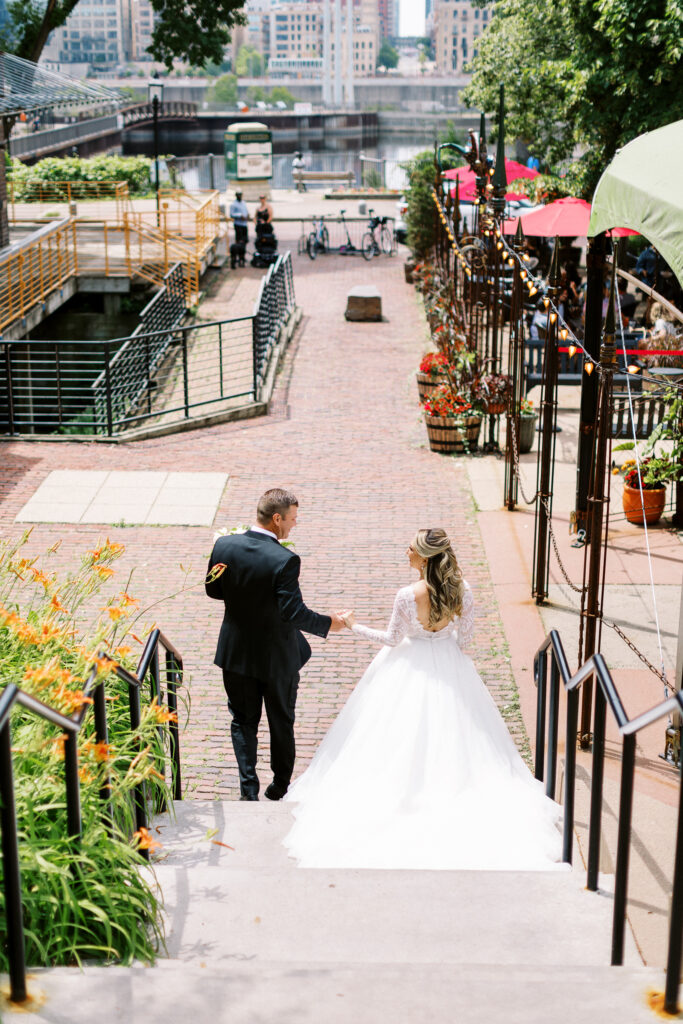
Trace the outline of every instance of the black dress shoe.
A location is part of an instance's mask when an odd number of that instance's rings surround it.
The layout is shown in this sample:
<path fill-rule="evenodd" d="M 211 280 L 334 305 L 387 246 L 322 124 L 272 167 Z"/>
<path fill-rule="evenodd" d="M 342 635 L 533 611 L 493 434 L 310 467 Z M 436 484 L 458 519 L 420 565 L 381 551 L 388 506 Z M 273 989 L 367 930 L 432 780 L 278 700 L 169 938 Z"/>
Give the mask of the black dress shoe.
<path fill-rule="evenodd" d="M 257 795 L 241 795 L 239 799 L 241 800 L 239 801 L 258 801 L 258 798 L 259 799 Z"/>
<path fill-rule="evenodd" d="M 287 787 L 283 788 L 272 782 L 266 789 L 264 793 L 265 797 L 274 801 L 281 800 L 287 792 Z"/>

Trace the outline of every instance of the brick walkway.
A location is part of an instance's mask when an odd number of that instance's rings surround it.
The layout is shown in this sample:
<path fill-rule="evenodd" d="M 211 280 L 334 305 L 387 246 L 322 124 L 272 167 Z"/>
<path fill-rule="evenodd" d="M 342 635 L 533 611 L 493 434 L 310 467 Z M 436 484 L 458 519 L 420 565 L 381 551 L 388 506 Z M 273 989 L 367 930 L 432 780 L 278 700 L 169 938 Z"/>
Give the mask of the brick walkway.
<path fill-rule="evenodd" d="M 270 416 L 135 444 L 122 445 L 11 441 L 0 446 L 0 504 L 3 534 L 19 532 L 14 516 L 51 469 L 78 468 L 226 471 L 230 476 L 214 526 L 251 522 L 257 496 L 270 485 L 290 486 L 300 499 L 299 524 L 293 538 L 303 561 L 302 587 L 307 603 L 316 610 L 354 606 L 360 621 L 384 626 L 397 588 L 411 580 L 404 551 L 416 528 L 441 524 L 449 531 L 477 601 L 478 629 L 472 654 L 522 747 L 525 743 L 505 642 L 464 466 L 457 460 L 429 453 L 416 402 L 415 367 L 425 345 L 425 329 L 414 289 L 403 282 L 402 262 L 385 258 L 370 262 L 329 255 L 314 262 L 294 255 L 295 289 L 305 317 L 282 367 Z M 190 718 L 182 742 L 187 796 L 235 796 L 237 782 L 220 673 L 211 663 L 222 610 L 199 588 L 156 606 L 150 615 L 182 651 L 189 676 Z M 182 587 L 187 569 L 191 580 L 201 580 L 212 544 L 211 529 L 184 527 L 111 527 L 104 532 L 127 546 L 118 573 L 122 581 L 135 569 L 130 590 L 147 603 Z M 313 657 L 304 671 L 298 705 L 298 771 L 302 770 L 377 648 L 346 633 L 322 641 L 312 637 Z M 94 526 L 35 526 L 30 542 L 32 549 L 43 550 L 58 538 L 64 539 L 57 557 L 64 563 L 95 542 L 103 530 Z M 380 324 L 348 324 L 343 317 L 347 290 L 359 283 L 376 284 L 381 290 L 386 321 Z M 295 226 L 281 225 L 279 250 L 296 249 Z"/>

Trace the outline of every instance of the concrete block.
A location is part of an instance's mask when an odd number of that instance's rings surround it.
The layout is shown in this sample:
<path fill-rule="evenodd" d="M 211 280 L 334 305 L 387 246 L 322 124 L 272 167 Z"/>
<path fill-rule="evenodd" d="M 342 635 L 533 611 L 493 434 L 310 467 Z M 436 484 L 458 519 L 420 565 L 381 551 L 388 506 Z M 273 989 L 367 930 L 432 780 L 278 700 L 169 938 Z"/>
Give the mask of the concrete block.
<path fill-rule="evenodd" d="M 346 320 L 355 321 L 382 321 L 382 306 L 380 293 L 376 287 L 364 285 L 352 288 L 348 294 L 345 315 Z"/>

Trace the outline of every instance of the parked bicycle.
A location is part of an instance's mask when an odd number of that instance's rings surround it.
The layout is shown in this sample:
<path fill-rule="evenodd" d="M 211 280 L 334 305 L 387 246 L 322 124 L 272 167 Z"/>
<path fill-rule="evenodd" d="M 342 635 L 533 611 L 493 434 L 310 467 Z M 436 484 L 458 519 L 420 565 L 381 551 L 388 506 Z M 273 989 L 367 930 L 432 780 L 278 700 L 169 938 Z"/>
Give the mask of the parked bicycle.
<path fill-rule="evenodd" d="M 328 252 L 330 247 L 328 230 L 324 223 L 324 214 L 313 220 L 314 229 L 308 234 L 306 250 L 310 259 L 314 260 L 318 254 Z"/>
<path fill-rule="evenodd" d="M 392 255 L 394 250 L 392 229 L 388 226 L 389 218 L 374 216 L 374 210 L 370 209 L 369 230 L 364 234 L 361 246 L 363 255 L 366 260 L 370 260 L 376 255 Z"/>
<path fill-rule="evenodd" d="M 341 209 L 339 215 L 339 217 L 346 233 L 346 243 L 344 243 L 338 247 L 338 252 L 341 254 L 352 254 L 360 252 L 357 246 L 352 242 L 347 224 L 344 216 L 345 210 Z"/>

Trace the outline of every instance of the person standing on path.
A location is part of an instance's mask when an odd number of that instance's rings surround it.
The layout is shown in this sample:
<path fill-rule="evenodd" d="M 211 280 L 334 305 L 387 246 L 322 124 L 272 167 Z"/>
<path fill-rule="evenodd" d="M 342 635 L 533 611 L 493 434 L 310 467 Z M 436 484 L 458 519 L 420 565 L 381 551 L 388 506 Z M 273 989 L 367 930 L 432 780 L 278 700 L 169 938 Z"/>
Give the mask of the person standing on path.
<path fill-rule="evenodd" d="M 294 719 L 300 668 L 310 659 L 311 649 L 300 630 L 324 637 L 345 627 L 339 614 L 318 614 L 305 606 L 299 586 L 300 557 L 282 544 L 296 524 L 299 500 L 290 492 L 276 487 L 264 492 L 257 505 L 257 524 L 243 534 L 219 537 L 211 554 L 206 592 L 209 597 L 224 602 L 225 610 L 214 663 L 221 668 L 231 716 L 231 736 L 239 771 L 241 800 L 258 800 L 259 780 L 256 771 L 258 727 L 264 702 L 270 731 L 273 780 L 264 793 L 270 800 L 281 800 L 289 786 L 295 762 Z M 225 570 L 214 579 L 213 568 L 225 564 Z"/>
<path fill-rule="evenodd" d="M 229 215 L 233 222 L 235 229 L 235 241 L 241 245 L 246 245 L 248 238 L 248 227 L 249 215 L 247 205 L 243 200 L 241 191 L 235 192 L 235 199 L 231 204 L 229 208 Z"/>

